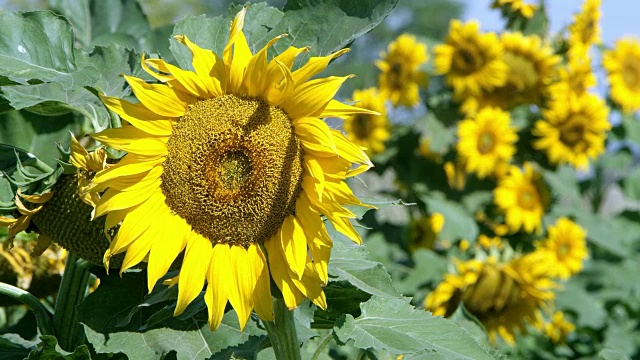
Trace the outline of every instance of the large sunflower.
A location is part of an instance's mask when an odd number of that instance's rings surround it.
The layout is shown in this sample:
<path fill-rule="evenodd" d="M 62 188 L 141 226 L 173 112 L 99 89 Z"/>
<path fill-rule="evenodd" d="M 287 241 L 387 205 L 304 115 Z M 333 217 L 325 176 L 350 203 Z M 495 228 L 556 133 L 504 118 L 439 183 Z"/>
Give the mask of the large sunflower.
<path fill-rule="evenodd" d="M 588 251 L 586 243 L 586 231 L 581 227 L 567 218 L 562 217 L 557 221 L 555 225 L 548 228 L 548 237 L 543 241 L 536 242 L 536 248 L 540 251 L 546 252 L 548 258 L 554 264 L 553 269 L 553 275 L 566 280 L 572 275 L 581 271 L 583 267 L 583 262 L 588 256 Z"/>
<path fill-rule="evenodd" d="M 618 104 L 619 104 L 624 112 L 632 112 L 640 109 L 640 41 L 630 38 L 617 40 L 614 50 L 605 51 L 602 63 L 603 67 L 607 70 L 608 78 L 611 88 L 611 98 Z"/>
<path fill-rule="evenodd" d="M 443 281 L 425 298 L 425 308 L 434 314 L 447 317 L 453 314 L 459 304 L 463 303 L 466 309 L 480 320 L 488 332 L 491 341 L 495 343 L 499 336 L 512 346 L 515 342 L 515 336 L 518 332 L 525 333 L 527 324 L 539 329 L 542 327 L 541 318 L 541 310 L 555 297 L 552 291 L 556 286 L 550 274 L 550 265 L 540 253 L 531 253 L 505 262 L 499 261 L 494 257 L 456 262 L 456 273 L 446 274 Z"/>
<path fill-rule="evenodd" d="M 504 84 L 507 79 L 507 66 L 502 59 L 502 46 L 495 33 L 480 34 L 478 21 L 471 21 L 465 24 L 457 20 L 451 20 L 449 32 L 444 44 L 436 46 L 434 50 L 435 54 L 434 66 L 437 74 L 446 75 L 447 83 L 453 87 L 455 93 L 459 98 L 462 94 L 477 95 L 483 90 L 489 90 Z"/>
<path fill-rule="evenodd" d="M 554 69 L 560 60 L 559 56 L 553 54 L 553 51 L 549 45 L 543 43 L 539 36 L 533 35 L 526 36 L 520 33 L 506 32 L 501 35 L 500 40 L 504 48 L 503 59 L 508 68 L 508 75 L 505 84 L 489 90 L 485 90 L 474 96 L 467 96 L 462 105 L 462 111 L 468 114 L 473 114 L 480 108 L 488 106 L 496 106 L 506 109 L 522 104 L 540 104 L 548 92 L 548 88 L 553 79 Z"/>
<path fill-rule="evenodd" d="M 515 129 L 510 126 L 510 114 L 497 108 L 484 108 L 473 118 L 465 119 L 458 124 L 458 133 L 459 141 L 457 145 L 457 151 L 463 160 L 467 172 L 477 174 L 478 178 L 482 179 L 494 173 L 497 167 L 510 161 L 516 150 L 514 145 L 518 138 Z"/>
<path fill-rule="evenodd" d="M 383 152 L 385 148 L 385 142 L 390 136 L 390 125 L 386 115 L 385 104 L 385 98 L 374 88 L 369 88 L 364 90 L 355 90 L 353 94 L 353 99 L 356 103 L 355 106 L 376 111 L 381 115 L 365 114 L 356 114 L 349 117 L 344 121 L 344 129 L 348 137 L 355 143 L 366 148 L 367 154 L 371 155 Z"/>
<path fill-rule="evenodd" d="M 427 46 L 417 41 L 415 36 L 407 34 L 401 34 L 396 40 L 389 44 L 387 53 L 380 54 L 383 59 L 376 61 L 376 65 L 381 71 L 379 78 L 379 85 L 382 95 L 390 99 L 394 105 L 413 106 L 417 105 L 420 99 L 419 92 L 419 86 L 426 85 L 427 79 L 426 72 L 420 70 L 420 66 L 428 60 Z"/>
<path fill-rule="evenodd" d="M 604 152 L 604 144 L 607 131 L 611 127 L 608 121 L 608 108 L 602 99 L 592 94 L 586 94 L 582 96 L 575 96 L 570 93 L 566 95 L 559 95 L 553 98 L 548 107 L 542 114 L 544 119 L 536 122 L 532 133 L 539 138 L 533 142 L 534 148 L 545 151 L 550 161 L 555 164 L 569 163 L 577 168 L 584 169 L 588 167 L 589 159 L 594 159 Z"/>
<path fill-rule="evenodd" d="M 534 168 L 530 163 L 524 163 L 522 170 L 513 165 L 506 175 L 500 179 L 498 185 L 494 191 L 494 202 L 497 206 L 505 215 L 505 222 L 511 232 L 515 232 L 521 229 L 528 233 L 532 233 L 540 229 L 542 217 L 550 199 L 540 174 Z"/>
<path fill-rule="evenodd" d="M 104 257 L 105 265 L 115 254 L 126 252 L 121 273 L 147 258 L 148 290 L 152 289 L 180 253 L 185 250 L 179 277 L 170 281 L 179 287 L 175 315 L 181 314 L 207 284 L 204 299 L 208 308 L 210 328 L 217 329 L 228 301 L 236 311 L 243 329 L 253 309 L 264 320 L 273 319 L 270 277 L 278 286 L 288 307 L 293 309 L 306 297 L 323 309 L 327 302 L 322 287 L 327 281 L 327 265 L 332 244 L 320 215 L 325 216 L 335 228 L 356 242 L 362 241 L 349 220 L 356 216 L 342 205 L 362 205 L 343 180 L 373 166 L 366 154 L 338 131 L 330 129 L 321 117 L 343 117 L 372 111 L 346 105 L 332 99 L 343 82 L 351 76 L 310 79 L 346 50 L 322 57 L 313 57 L 296 71 L 290 70 L 296 56 L 308 49 L 291 47 L 267 62 L 267 51 L 280 37 L 275 38 L 253 55 L 242 32 L 246 9 L 242 9 L 231 23 L 229 38 L 221 57 L 192 43 L 186 36 L 176 36 L 177 40 L 191 50 L 194 71 L 183 70 L 159 59 L 142 59 L 142 66 L 160 84 L 150 84 L 139 78 L 124 76 L 140 103 L 131 103 L 119 98 L 101 97 L 106 106 L 131 125 L 100 132 L 93 137 L 111 147 L 128 153 L 117 164 L 96 174 L 89 188 L 91 192 L 104 192 L 96 207 L 95 217 L 106 215 L 106 228 L 121 224 Z"/>

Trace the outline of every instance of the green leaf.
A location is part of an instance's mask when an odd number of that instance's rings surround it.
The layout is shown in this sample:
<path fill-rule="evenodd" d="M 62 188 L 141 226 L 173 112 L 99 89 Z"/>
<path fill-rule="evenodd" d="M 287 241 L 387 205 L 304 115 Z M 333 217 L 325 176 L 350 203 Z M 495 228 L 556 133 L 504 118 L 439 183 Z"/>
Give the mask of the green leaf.
<path fill-rule="evenodd" d="M 620 350 L 616 349 L 606 348 L 599 352 L 598 356 L 604 360 L 630 360 L 631 358 L 626 354 Z"/>
<path fill-rule="evenodd" d="M 453 241 L 463 239 L 474 241 L 478 235 L 479 231 L 478 226 L 472 214 L 467 211 L 463 206 L 456 202 L 448 200 L 436 193 L 431 192 L 427 195 L 422 196 L 421 200 L 427 204 L 429 211 L 441 213 L 445 217 L 444 226 L 438 238 Z"/>
<path fill-rule="evenodd" d="M 62 17 L 48 11 L 19 13 L 0 12 L 0 64 L 0 75 L 20 84 L 26 84 L 30 81 L 57 82 L 66 90 L 76 87 L 90 85 L 97 79 L 96 69 L 88 67 L 80 69 L 76 67 L 73 48 L 74 40 L 73 34 L 70 24 Z"/>
<path fill-rule="evenodd" d="M 247 341 L 250 336 L 257 336 L 265 334 L 252 320 L 248 322 L 244 332 L 240 332 L 237 317 L 233 310 L 225 313 L 219 329 L 213 332 L 209 330 L 209 326 L 206 322 L 194 321 L 188 327 L 179 329 L 166 328 L 159 328 L 141 332 L 130 332 L 126 331 L 103 334 L 96 331 L 84 324 L 84 327 L 88 341 L 93 345 L 97 353 L 114 353 L 121 352 L 125 354 L 131 359 L 141 360 L 150 359 L 155 359 L 174 350 L 178 360 L 205 359 L 227 348 L 241 344 Z"/>
<path fill-rule="evenodd" d="M 408 275 L 395 284 L 399 290 L 404 294 L 414 294 L 422 286 L 431 282 L 439 282 L 442 278 L 443 274 L 446 273 L 448 262 L 446 258 L 437 254 L 433 251 L 428 249 L 417 249 L 412 255 L 413 261 L 415 265 L 413 268 L 408 268 Z"/>
<path fill-rule="evenodd" d="M 624 130 L 625 135 L 625 139 L 632 142 L 636 144 L 640 144 L 640 122 L 637 117 L 633 114 L 622 115 L 622 126 Z"/>
<path fill-rule="evenodd" d="M 395 355 L 419 353 L 426 351 L 436 352 L 446 358 L 465 359 L 493 359 L 493 357 L 464 330 L 452 322 L 441 317 L 434 317 L 429 312 L 414 308 L 406 298 L 382 298 L 375 296 L 361 306 L 363 314 L 356 320 L 350 315 L 346 315 L 343 321 L 334 327 L 335 334 L 342 343 L 353 341 L 353 345 L 361 349 L 385 350 Z"/>
<path fill-rule="evenodd" d="M 54 11 L 66 17 L 73 26 L 77 41 L 82 48 L 91 49 L 95 45 L 107 46 L 111 43 L 116 43 L 130 48 L 152 51 L 156 50 L 150 47 L 151 28 L 146 17 L 137 1 L 131 0 L 49 0 L 49 4 Z"/>
<path fill-rule="evenodd" d="M 263 3 L 253 4 L 247 10 L 245 26 L 245 36 L 254 53 L 263 47 L 272 39 L 282 34 L 290 35 L 279 40 L 273 47 L 271 55 L 280 53 L 290 46 L 302 47 L 310 46 L 312 50 L 299 56 L 296 63 L 300 64 L 311 56 L 326 55 L 345 47 L 357 38 L 377 26 L 395 7 L 397 0 L 382 0 L 378 1 L 364 0 L 345 1 L 328 0 L 324 1 L 315 1 L 310 6 L 300 7 L 301 3 L 289 5 L 284 13 Z M 229 29 L 234 13 L 227 17 L 207 18 L 203 16 L 185 18 L 176 24 L 173 35 L 186 35 L 192 41 L 201 47 L 213 50 L 220 55 L 228 39 Z M 172 40 L 170 48 L 178 64 L 184 68 L 191 68 L 191 55 L 187 48 Z"/>
<path fill-rule="evenodd" d="M 579 224 L 587 230 L 587 239 L 592 243 L 620 257 L 626 257 L 632 251 L 634 244 L 640 240 L 640 224 L 634 221 L 621 217 L 606 217 L 588 212 L 584 211 L 576 214 L 576 219 Z"/>
<path fill-rule="evenodd" d="M 345 281 L 330 281 L 324 290 L 327 301 L 327 310 L 316 309 L 312 327 L 316 329 L 329 329 L 333 327 L 336 320 L 345 314 L 350 314 L 355 317 L 360 316 L 360 304 L 370 299 L 371 295 L 366 293 Z"/>
<path fill-rule="evenodd" d="M 563 291 L 556 292 L 556 307 L 559 309 L 568 310 L 577 313 L 577 325 L 589 327 L 593 329 L 598 329 L 602 327 L 606 320 L 607 314 L 602 304 L 592 295 L 587 292 L 580 284 L 571 280 L 563 285 Z"/>
<path fill-rule="evenodd" d="M 396 297 L 400 295 L 391 283 L 391 277 L 384 268 L 382 264 L 372 261 L 366 259 L 366 253 L 363 247 L 358 246 L 347 239 L 343 235 L 339 234 L 329 226 L 329 232 L 334 241 L 329 264 L 329 275 L 336 280 L 343 280 L 350 283 L 359 289 L 369 294 L 385 297 L 391 296 Z"/>
<path fill-rule="evenodd" d="M 90 359 L 90 354 L 86 345 L 79 346 L 71 353 L 65 351 L 60 348 L 57 343 L 57 339 L 53 336 L 41 336 L 40 338 L 42 342 L 38 344 L 38 348 L 29 353 L 28 360 L 48 359 L 55 360 L 83 360 Z"/>

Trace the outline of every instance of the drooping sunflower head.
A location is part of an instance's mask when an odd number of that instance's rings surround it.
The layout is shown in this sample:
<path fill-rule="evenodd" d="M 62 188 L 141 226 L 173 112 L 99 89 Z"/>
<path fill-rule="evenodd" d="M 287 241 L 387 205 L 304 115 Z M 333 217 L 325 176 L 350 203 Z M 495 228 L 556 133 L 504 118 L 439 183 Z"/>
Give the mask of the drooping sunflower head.
<path fill-rule="evenodd" d="M 445 275 L 444 281 L 437 286 L 435 290 L 428 295 L 425 301 L 425 307 L 436 315 L 451 316 L 460 303 L 484 325 L 493 344 L 500 337 L 510 344 L 515 344 L 515 334 L 526 332 L 526 325 L 540 326 L 541 309 L 553 298 L 552 289 L 556 286 L 547 275 L 548 266 L 544 263 L 535 263 L 529 260 L 530 254 L 502 262 L 491 256 L 481 260 L 475 259 L 456 263 L 456 273 Z"/>
<path fill-rule="evenodd" d="M 613 50 L 604 51 L 602 66 L 607 70 L 610 89 L 611 98 L 621 107 L 624 112 L 631 112 L 640 109 L 640 42 L 636 39 L 627 38 L 618 40 Z"/>
<path fill-rule="evenodd" d="M 497 9 L 501 9 L 505 15 L 516 14 L 530 20 L 537 8 L 537 5 L 527 3 L 522 0 L 494 0 L 490 7 Z"/>
<path fill-rule="evenodd" d="M 553 79 L 554 70 L 560 59 L 553 51 L 548 44 L 544 44 L 538 36 L 534 35 L 526 36 L 518 32 L 506 32 L 501 35 L 500 40 L 504 48 L 503 59 L 508 68 L 508 75 L 505 84 L 489 90 L 485 90 L 475 96 L 467 96 L 462 105 L 462 111 L 468 114 L 473 114 L 483 107 L 490 106 L 497 106 L 503 109 L 508 109 L 521 104 L 540 104 L 548 92 L 548 88 Z"/>
<path fill-rule="evenodd" d="M 477 95 L 483 90 L 490 90 L 496 87 L 504 85 L 507 78 L 507 66 L 502 58 L 503 48 L 495 33 L 480 34 L 478 22 L 472 21 L 464 24 L 458 20 L 451 20 L 449 31 L 444 44 L 434 47 L 435 57 L 434 63 L 436 74 L 446 75 L 447 83 L 452 86 L 456 95 L 462 98 L 462 94 Z"/>
<path fill-rule="evenodd" d="M 376 66 L 380 69 L 379 82 L 380 90 L 383 96 L 390 99 L 394 106 L 401 105 L 410 107 L 417 105 L 420 99 L 419 92 L 419 87 L 425 85 L 427 81 L 426 72 L 420 70 L 420 66 L 428 60 L 427 46 L 425 44 L 418 42 L 415 36 L 408 34 L 401 34 L 397 39 L 389 44 L 387 53 L 381 53 L 381 60 L 376 61 Z"/>
<path fill-rule="evenodd" d="M 355 90 L 353 94 L 352 99 L 356 102 L 355 106 L 375 111 L 381 115 L 363 114 L 356 114 L 349 117 L 344 121 L 344 129 L 349 139 L 358 145 L 364 147 L 369 155 L 377 154 L 383 152 L 385 148 L 385 142 L 390 136 L 390 125 L 386 116 L 385 101 L 385 97 L 380 94 L 376 88 L 370 88 L 363 90 Z"/>
<path fill-rule="evenodd" d="M 497 108 L 483 108 L 475 117 L 466 119 L 458 124 L 458 133 L 459 141 L 456 149 L 466 165 L 466 172 L 476 174 L 481 179 L 493 174 L 498 166 L 509 162 L 516 150 L 514 145 L 518 138 L 515 129 L 510 126 L 510 114 Z"/>
<path fill-rule="evenodd" d="M 549 195 L 541 176 L 530 163 L 525 163 L 521 169 L 513 165 L 506 175 L 500 179 L 498 185 L 494 191 L 494 202 L 499 209 L 504 213 L 506 224 L 511 232 L 516 232 L 521 229 L 528 233 L 532 233 L 540 230 L 542 216 L 549 202 Z"/>
<path fill-rule="evenodd" d="M 569 36 L 568 40 L 569 46 L 569 57 L 576 59 L 583 58 L 587 56 L 590 47 L 594 44 L 599 44 L 601 40 L 600 35 L 601 30 L 599 24 L 601 13 L 600 8 L 601 4 L 601 0 L 584 0 L 581 11 L 574 15 L 572 24 L 569 27 Z"/>
<path fill-rule="evenodd" d="M 104 256 L 105 265 L 115 254 L 126 253 L 121 272 L 146 259 L 149 291 L 163 277 L 176 257 L 184 251 L 184 257 L 178 278 L 170 283 L 178 285 L 178 302 L 174 314 L 180 314 L 198 295 L 206 284 L 205 299 L 209 312 L 209 324 L 213 330 L 219 326 L 227 302 L 232 303 L 243 329 L 253 309 L 263 320 L 273 319 L 270 277 L 279 288 L 288 307 L 293 309 L 306 297 L 324 309 L 326 302 L 322 288 L 328 279 L 327 266 L 332 244 L 320 215 L 325 216 L 335 228 L 356 242 L 362 241 L 349 220 L 356 216 L 343 205 L 362 205 L 345 183 L 345 179 L 373 166 L 366 154 L 339 131 L 330 129 L 320 117 L 345 117 L 357 114 L 376 114 L 368 109 L 346 105 L 332 99 L 348 76 L 311 79 L 346 49 L 324 57 L 314 57 L 295 71 L 291 71 L 296 56 L 309 49 L 290 47 L 268 62 L 267 51 L 280 37 L 275 38 L 253 55 L 242 32 L 246 8 L 237 14 L 231 25 L 229 40 L 220 56 L 193 43 L 185 36 L 176 36 L 177 40 L 191 50 L 193 71 L 180 69 L 159 59 L 142 59 L 142 67 L 159 82 L 150 84 L 136 77 L 125 77 L 139 103 L 133 103 L 117 98 L 102 96 L 104 104 L 131 125 L 99 132 L 92 137 L 111 147 L 128 153 L 118 163 L 96 174 L 86 191 L 103 194 L 96 206 L 96 217 L 106 215 L 105 228 L 121 225 Z"/>
<path fill-rule="evenodd" d="M 566 96 L 559 96 L 550 101 L 547 109 L 543 111 L 543 119 L 536 122 L 532 133 L 539 138 L 533 142 L 534 148 L 545 151 L 550 161 L 554 164 L 570 163 L 576 168 L 587 169 L 590 159 L 594 159 L 604 152 L 604 145 L 607 132 L 611 126 L 608 120 L 608 108 L 602 99 L 592 93 L 581 96 L 575 96 L 570 94 Z"/>
<path fill-rule="evenodd" d="M 540 251 L 546 252 L 550 261 L 554 263 L 553 271 L 553 275 L 565 280 L 571 276 L 581 271 L 583 267 L 583 262 L 588 256 L 588 250 L 586 244 L 586 231 L 581 227 L 567 218 L 562 217 L 557 221 L 555 225 L 548 228 L 548 235 L 546 239 L 536 243 L 536 248 Z"/>

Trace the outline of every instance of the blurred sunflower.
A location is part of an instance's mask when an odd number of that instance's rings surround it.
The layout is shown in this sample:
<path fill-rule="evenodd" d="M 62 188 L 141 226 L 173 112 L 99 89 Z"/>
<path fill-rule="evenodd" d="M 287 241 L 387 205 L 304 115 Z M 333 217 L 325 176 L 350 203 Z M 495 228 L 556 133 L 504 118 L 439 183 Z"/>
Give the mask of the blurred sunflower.
<path fill-rule="evenodd" d="M 551 320 L 552 321 L 544 324 L 544 333 L 553 343 L 557 344 L 561 344 L 565 342 L 568 335 L 575 330 L 575 325 L 565 319 L 564 314 L 560 311 L 556 311 L 553 315 Z"/>
<path fill-rule="evenodd" d="M 512 166 L 506 175 L 500 179 L 498 185 L 494 191 L 494 202 L 499 209 L 505 214 L 505 222 L 511 232 L 516 232 L 522 229 L 528 233 L 540 230 L 541 220 L 549 201 L 549 195 L 544 184 L 541 176 L 530 163 L 524 163 L 522 170 L 516 166 Z"/>
<path fill-rule="evenodd" d="M 518 332 L 525 333 L 527 324 L 539 329 L 541 328 L 541 311 L 554 297 L 553 290 L 556 286 L 549 273 L 549 265 L 539 253 L 532 253 L 501 263 L 494 257 L 488 257 L 482 260 L 474 259 L 463 262 L 456 261 L 457 274 L 445 274 L 444 280 L 425 298 L 425 308 L 437 316 L 451 316 L 460 303 L 484 325 L 493 344 L 499 336 L 510 345 L 515 344 L 515 336 Z"/>
<path fill-rule="evenodd" d="M 502 9 L 503 13 L 510 14 L 517 14 L 525 18 L 530 19 L 533 15 L 537 9 L 537 5 L 527 3 L 522 0 L 494 0 L 492 4 L 491 3 L 491 8 L 498 9 Z"/>
<path fill-rule="evenodd" d="M 535 244 L 538 251 L 542 251 L 547 253 L 550 260 L 554 265 L 553 270 L 553 275 L 565 280 L 571 276 L 581 271 L 583 267 L 583 262 L 588 256 L 588 252 L 586 244 L 586 233 L 584 229 L 567 218 L 563 217 L 558 219 L 555 225 L 548 228 L 548 235 L 546 239 Z"/>
<path fill-rule="evenodd" d="M 421 217 L 420 219 L 412 221 L 409 229 L 409 249 L 413 251 L 420 248 L 433 249 L 438 236 L 444 227 L 445 217 L 440 213 L 436 212 L 428 216 Z"/>
<path fill-rule="evenodd" d="M 502 59 L 502 46 L 495 33 L 479 34 L 479 23 L 473 20 L 465 24 L 457 20 L 451 20 L 449 31 L 444 44 L 434 47 L 435 57 L 434 64 L 436 73 L 440 75 L 446 75 L 446 82 L 453 87 L 455 95 L 461 98 L 464 94 L 477 95 L 483 90 L 489 90 L 504 84 L 507 79 L 507 66 Z"/>
<path fill-rule="evenodd" d="M 550 161 L 554 164 L 570 163 L 576 168 L 587 169 L 590 159 L 594 159 L 604 152 L 604 144 L 607 133 L 611 126 L 608 121 L 608 108 L 602 99 L 592 93 L 581 96 L 574 96 L 570 94 L 566 96 L 559 96 L 550 101 L 547 109 L 542 111 L 543 119 L 536 122 L 532 133 L 540 139 L 534 141 L 533 148 L 545 151 Z"/>
<path fill-rule="evenodd" d="M 497 108 L 484 108 L 473 118 L 468 118 L 460 122 L 458 126 L 458 138 L 457 150 L 465 165 L 465 170 L 469 173 L 474 173 L 481 179 L 493 174 L 498 165 L 509 162 L 516 150 L 514 145 L 518 138 L 515 129 L 510 126 L 510 114 Z"/>
<path fill-rule="evenodd" d="M 264 320 L 273 319 L 270 277 L 279 288 L 288 307 L 292 310 L 306 297 L 322 308 L 326 308 L 326 299 L 322 288 L 328 279 L 327 266 L 332 243 L 320 215 L 325 216 L 337 230 L 359 244 L 362 240 L 349 220 L 356 216 L 342 205 L 362 205 L 343 180 L 373 166 L 365 153 L 338 131 L 330 129 L 321 117 L 347 117 L 355 114 L 376 112 L 343 104 L 332 99 L 344 81 L 351 76 L 309 79 L 325 69 L 329 62 L 347 51 L 343 50 L 324 57 L 314 57 L 295 71 L 290 70 L 296 56 L 309 49 L 290 47 L 267 62 L 267 51 L 281 36 L 273 39 L 253 56 L 242 31 L 246 12 L 244 7 L 232 21 L 229 38 L 221 57 L 193 43 L 184 35 L 175 38 L 191 51 L 194 71 L 184 70 L 158 59 L 142 59 L 142 67 L 161 84 L 150 84 L 139 78 L 124 76 L 140 103 L 102 96 L 104 104 L 131 125 L 103 131 L 92 136 L 109 147 L 128 152 L 119 163 L 96 174 L 88 190 L 92 192 L 104 192 L 96 207 L 95 217 L 106 215 L 106 228 L 122 223 L 104 256 L 105 265 L 115 254 L 126 252 L 121 272 L 147 259 L 148 290 L 152 290 L 157 281 L 166 274 L 173 261 L 184 249 L 184 257 L 178 278 L 169 282 L 178 286 L 178 299 L 174 314 L 179 315 L 200 293 L 206 283 L 204 298 L 209 312 L 208 323 L 215 330 L 220 324 L 227 302 L 235 309 L 243 330 L 253 309 Z"/>
<path fill-rule="evenodd" d="M 601 5 L 601 0 L 584 0 L 581 11 L 574 15 L 572 24 L 569 27 L 569 35 L 568 39 L 569 49 L 568 53 L 570 58 L 579 59 L 587 57 L 589 49 L 591 45 L 600 43 L 600 31 L 599 22 L 601 15 L 600 7 Z"/>
<path fill-rule="evenodd" d="M 592 68 L 589 57 L 581 59 L 570 59 L 566 65 L 557 67 L 556 76 L 556 80 L 549 88 L 549 98 L 560 98 L 565 97 L 569 94 L 580 96 L 587 94 L 587 90 L 595 86 L 597 80 Z"/>
<path fill-rule="evenodd" d="M 417 41 L 415 36 L 407 34 L 401 34 L 397 39 L 389 44 L 387 53 L 381 53 L 382 59 L 375 62 L 381 73 L 379 76 L 379 87 L 383 96 L 391 100 L 394 106 L 401 105 L 409 107 L 417 105 L 420 101 L 419 90 L 419 86 L 424 86 L 427 82 L 427 77 L 426 72 L 419 70 L 421 65 L 425 63 L 428 59 L 427 46 Z"/>
<path fill-rule="evenodd" d="M 604 52 L 602 64 L 607 71 L 608 75 L 608 79 L 611 87 L 611 97 L 613 101 L 620 105 L 623 111 L 629 113 L 640 109 L 640 42 L 635 39 L 627 38 L 629 39 L 621 39 L 616 42 L 615 48 Z"/>
<path fill-rule="evenodd" d="M 377 154 L 383 152 L 385 148 L 385 142 L 390 136 L 390 125 L 386 116 L 385 99 L 375 88 L 370 88 L 363 90 L 355 90 L 353 94 L 352 99 L 356 102 L 355 106 L 375 111 L 381 115 L 366 114 L 366 113 L 352 115 L 344 120 L 344 129 L 349 139 L 359 146 L 365 147 L 368 155 Z"/>
<path fill-rule="evenodd" d="M 472 114 L 482 107 L 496 106 L 506 110 L 521 104 L 540 104 L 548 92 L 548 87 L 552 82 L 555 68 L 561 59 L 557 56 L 553 55 L 553 51 L 548 44 L 543 44 L 542 40 L 536 35 L 525 36 L 521 33 L 506 32 L 501 35 L 500 40 L 504 49 L 503 59 L 507 66 L 507 79 L 504 85 L 496 87 L 490 90 L 485 90 L 474 96 L 467 96 L 462 105 L 462 111 L 467 114 Z"/>

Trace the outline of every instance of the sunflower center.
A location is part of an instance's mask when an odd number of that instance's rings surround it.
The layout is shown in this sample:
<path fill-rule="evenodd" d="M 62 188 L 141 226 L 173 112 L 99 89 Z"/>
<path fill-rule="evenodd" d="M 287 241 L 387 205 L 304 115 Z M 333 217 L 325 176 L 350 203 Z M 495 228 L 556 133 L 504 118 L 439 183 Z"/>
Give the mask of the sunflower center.
<path fill-rule="evenodd" d="M 362 140 L 367 139 L 370 137 L 371 130 L 371 126 L 370 117 L 366 115 L 362 114 L 356 114 L 352 122 L 353 132 L 357 138 Z"/>
<path fill-rule="evenodd" d="M 405 68 L 404 64 L 398 61 L 395 61 L 391 63 L 389 74 L 387 75 L 389 87 L 393 89 L 401 89 L 406 86 L 405 79 L 406 75 L 405 74 Z"/>
<path fill-rule="evenodd" d="M 632 60 L 626 60 L 623 67 L 622 75 L 624 82 L 627 86 L 629 88 L 636 91 L 640 91 L 640 62 L 630 61 Z"/>
<path fill-rule="evenodd" d="M 569 147 L 574 148 L 580 145 L 585 137 L 585 132 L 587 131 L 585 123 L 586 119 L 581 115 L 575 115 L 561 128 L 560 135 L 560 139 L 562 143 Z"/>
<path fill-rule="evenodd" d="M 558 258 L 563 259 L 568 255 L 570 249 L 569 248 L 567 244 L 560 244 L 557 249 L 557 254 Z"/>
<path fill-rule="evenodd" d="M 299 140 L 294 134 L 292 121 L 284 111 L 256 98 L 232 95 L 227 95 L 200 101 L 193 105 L 176 125 L 168 143 L 168 155 L 163 165 L 164 169 L 161 188 L 172 211 L 184 219 L 197 232 L 212 242 L 243 246 L 264 241 L 277 232 L 285 217 L 293 213 L 296 200 L 301 189 L 303 151 Z"/>
<path fill-rule="evenodd" d="M 482 132 L 479 137 L 478 140 L 478 150 L 481 154 L 485 154 L 490 153 L 493 149 L 495 145 L 495 139 L 493 134 L 489 132 Z"/>
<path fill-rule="evenodd" d="M 506 308 L 518 301 L 521 295 L 520 288 L 513 278 L 506 274 L 504 270 L 495 265 L 486 264 L 478 275 L 478 279 L 475 284 L 466 289 L 463 295 L 462 300 L 465 306 L 469 311 L 480 319 L 491 317 L 502 312 Z"/>
<path fill-rule="evenodd" d="M 454 55 L 453 62 L 453 66 L 457 72 L 461 73 L 466 75 L 474 72 L 481 67 L 483 60 L 482 56 L 472 49 L 466 48 L 459 48 Z"/>
<path fill-rule="evenodd" d="M 504 59 L 509 68 L 509 74 L 507 82 L 512 91 L 523 92 L 532 89 L 534 89 L 538 82 L 538 75 L 535 67 L 531 60 L 523 56 L 509 52 L 505 52 Z"/>
<path fill-rule="evenodd" d="M 540 201 L 537 192 L 532 188 L 528 188 L 520 192 L 518 196 L 518 207 L 528 210 L 532 210 L 538 205 Z"/>

